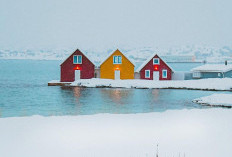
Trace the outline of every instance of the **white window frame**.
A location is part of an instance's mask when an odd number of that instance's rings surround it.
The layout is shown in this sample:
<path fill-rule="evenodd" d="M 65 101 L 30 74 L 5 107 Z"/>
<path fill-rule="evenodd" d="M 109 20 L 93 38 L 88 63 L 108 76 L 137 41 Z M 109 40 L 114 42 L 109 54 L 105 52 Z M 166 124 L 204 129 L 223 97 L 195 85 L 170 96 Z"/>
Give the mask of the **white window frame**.
<path fill-rule="evenodd" d="M 193 78 L 201 78 L 201 73 L 199 72 L 193 72 Z"/>
<path fill-rule="evenodd" d="M 145 70 L 145 78 L 150 78 L 150 70 Z M 146 76 L 146 72 L 148 71 L 149 72 L 149 76 Z"/>
<path fill-rule="evenodd" d="M 162 69 L 162 78 L 167 78 L 168 77 L 168 73 L 166 69 L 164 69 L 163 71 Z M 163 75 L 164 73 L 165 72 L 166 72 L 166 76 Z"/>
<path fill-rule="evenodd" d="M 118 55 L 114 55 L 113 58 L 113 64 L 118 64 L 122 64 L 122 56 Z M 121 62 L 119 63 L 119 56 L 121 58 Z M 116 61 L 114 63 L 114 59 L 116 56 Z"/>
<path fill-rule="evenodd" d="M 153 58 L 153 65 L 160 65 L 160 59 L 158 58 Z M 155 63 L 155 60 L 158 60 L 158 63 Z"/>
<path fill-rule="evenodd" d="M 122 56 L 118 56 L 118 64 L 122 64 Z M 121 58 L 120 62 L 119 63 L 119 58 Z"/>
<path fill-rule="evenodd" d="M 73 64 L 82 64 L 82 55 L 73 55 Z M 74 57 L 77 57 L 77 63 L 74 63 Z M 81 61 L 79 63 L 79 58 L 78 60 L 79 56 L 81 57 Z"/>
<path fill-rule="evenodd" d="M 118 57 L 117 56 L 113 56 L 113 64 L 117 64 Z M 116 59 L 115 58 L 116 57 Z M 116 61 L 115 60 L 116 60 Z"/>

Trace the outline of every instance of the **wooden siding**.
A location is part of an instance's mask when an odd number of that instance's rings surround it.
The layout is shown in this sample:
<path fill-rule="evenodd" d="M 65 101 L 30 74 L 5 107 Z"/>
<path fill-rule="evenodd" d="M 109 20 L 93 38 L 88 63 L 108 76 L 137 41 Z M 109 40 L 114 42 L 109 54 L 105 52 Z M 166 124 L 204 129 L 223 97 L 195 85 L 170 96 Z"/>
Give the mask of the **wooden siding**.
<path fill-rule="evenodd" d="M 153 73 L 154 71 L 159 71 L 159 80 L 171 80 L 172 78 L 172 71 L 170 67 L 157 55 L 156 55 L 141 69 L 140 74 L 140 79 L 153 80 Z M 153 65 L 153 58 L 159 58 L 160 60 L 160 65 L 159 63 L 158 68 L 159 69 L 155 70 L 154 66 L 156 65 Z M 145 70 L 150 70 L 150 78 L 145 78 Z M 167 78 L 163 78 L 162 75 L 162 70 L 167 70 Z"/>
<path fill-rule="evenodd" d="M 61 65 L 61 77 L 60 81 L 63 82 L 71 82 L 75 81 L 75 70 L 77 66 L 81 71 L 80 79 L 89 79 L 94 77 L 94 72 L 95 66 L 80 50 L 76 50 L 73 54 L 68 57 Z M 81 55 L 82 57 L 82 64 L 73 64 L 73 55 Z"/>
<path fill-rule="evenodd" d="M 100 69 L 100 78 L 107 79 L 114 79 L 114 73 L 116 69 L 119 69 L 120 71 L 120 79 L 134 79 L 134 65 L 118 50 L 116 50 L 106 61 L 101 64 Z M 122 64 L 113 64 L 113 56 L 116 56 L 114 55 L 118 55 L 122 56 Z"/>

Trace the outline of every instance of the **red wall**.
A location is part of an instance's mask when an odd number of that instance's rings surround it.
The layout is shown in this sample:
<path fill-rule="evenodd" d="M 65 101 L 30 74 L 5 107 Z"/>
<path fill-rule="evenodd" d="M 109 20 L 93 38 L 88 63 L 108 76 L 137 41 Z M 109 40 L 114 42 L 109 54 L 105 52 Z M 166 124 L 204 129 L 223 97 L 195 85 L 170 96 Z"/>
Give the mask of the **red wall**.
<path fill-rule="evenodd" d="M 171 80 L 172 71 L 162 59 L 160 59 L 160 64 L 158 66 L 158 70 L 155 70 L 153 63 L 153 58 L 160 58 L 158 57 L 160 56 L 156 55 L 141 69 L 140 74 L 140 78 L 142 79 L 153 80 L 153 71 L 159 71 L 159 80 Z M 165 69 L 167 70 L 167 78 L 162 78 L 162 70 Z M 145 78 L 145 70 L 150 70 L 150 78 Z"/>
<path fill-rule="evenodd" d="M 89 79 L 94 77 L 94 71 L 95 67 L 94 65 L 81 51 L 77 50 L 74 53 L 61 64 L 61 82 L 71 82 L 75 81 L 75 68 L 78 66 L 80 68 L 81 72 L 81 79 Z M 73 55 L 82 55 L 82 64 L 73 64 Z"/>

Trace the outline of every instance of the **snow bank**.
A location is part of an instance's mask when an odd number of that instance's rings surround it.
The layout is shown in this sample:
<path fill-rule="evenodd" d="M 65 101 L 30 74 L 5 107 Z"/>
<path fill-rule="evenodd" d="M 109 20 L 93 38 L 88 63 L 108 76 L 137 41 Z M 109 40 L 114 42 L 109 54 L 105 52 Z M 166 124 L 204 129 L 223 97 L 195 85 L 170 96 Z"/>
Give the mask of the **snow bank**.
<path fill-rule="evenodd" d="M 0 118 L 0 154 L 5 157 L 65 157 L 63 156 L 72 157 L 125 157 L 154 157 L 156 152 L 156 145 L 159 144 L 159 157 L 184 157 L 184 153 L 186 157 L 229 157 L 232 153 L 232 138 L 231 134 L 232 124 L 230 120 L 232 119 L 232 110 L 218 109 L 214 109 L 174 110 L 161 113 L 131 114 L 104 114 L 84 116 L 75 116 L 43 117 L 39 116 L 15 118 Z"/>
<path fill-rule="evenodd" d="M 71 86 L 93 87 L 103 87 L 124 88 L 162 88 L 187 89 L 210 90 L 232 90 L 232 80 L 231 78 L 227 78 L 219 79 L 221 78 L 217 78 L 213 79 L 209 79 L 191 80 L 181 80 L 163 81 L 143 80 L 120 80 L 100 79 L 85 79 L 76 81 L 71 84 Z"/>
<path fill-rule="evenodd" d="M 52 80 L 47 83 L 60 83 L 60 81 L 58 80 Z"/>
<path fill-rule="evenodd" d="M 193 100 L 193 102 L 205 105 L 216 106 L 231 107 L 232 107 L 232 94 L 212 94 L 212 95 L 199 98 Z"/>

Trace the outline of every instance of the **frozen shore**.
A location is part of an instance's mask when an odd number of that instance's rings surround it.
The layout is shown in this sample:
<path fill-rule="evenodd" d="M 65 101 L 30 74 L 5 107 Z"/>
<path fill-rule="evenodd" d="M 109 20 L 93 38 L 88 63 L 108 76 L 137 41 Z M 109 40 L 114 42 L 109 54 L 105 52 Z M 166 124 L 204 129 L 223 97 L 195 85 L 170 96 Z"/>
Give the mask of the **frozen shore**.
<path fill-rule="evenodd" d="M 232 94 L 212 94 L 212 95 L 199 98 L 193 100 L 193 102 L 204 105 L 213 106 L 231 107 L 232 107 Z"/>
<path fill-rule="evenodd" d="M 232 117 L 232 110 L 218 108 L 216 109 L 175 110 L 159 113 L 133 114 L 104 114 L 80 116 L 69 116 L 47 117 L 36 116 L 28 117 L 0 118 L 0 153 L 5 157 L 19 156 L 28 157 L 54 156 L 58 157 L 62 157 L 66 156 L 71 157 L 81 156 L 90 157 L 114 157 L 118 156 L 127 157 L 131 156 L 148 157 L 154 157 L 156 152 L 156 145 L 159 144 L 159 157 L 176 157 L 180 156 L 193 157 L 216 157 L 220 156 L 227 157 L 231 156 L 232 152 L 232 137 L 231 133 L 232 125 L 231 121 Z"/>
<path fill-rule="evenodd" d="M 103 79 L 99 79 L 93 78 L 95 79 L 84 79 L 76 81 L 71 84 L 71 86 L 92 87 L 99 87 L 120 88 L 148 88 L 169 89 L 183 89 L 204 90 L 210 90 L 231 91 L 232 89 L 232 78 L 224 78 L 222 79 L 218 78 L 210 79 L 190 80 L 181 80 L 163 81 L 143 80 L 117 80 Z"/>

